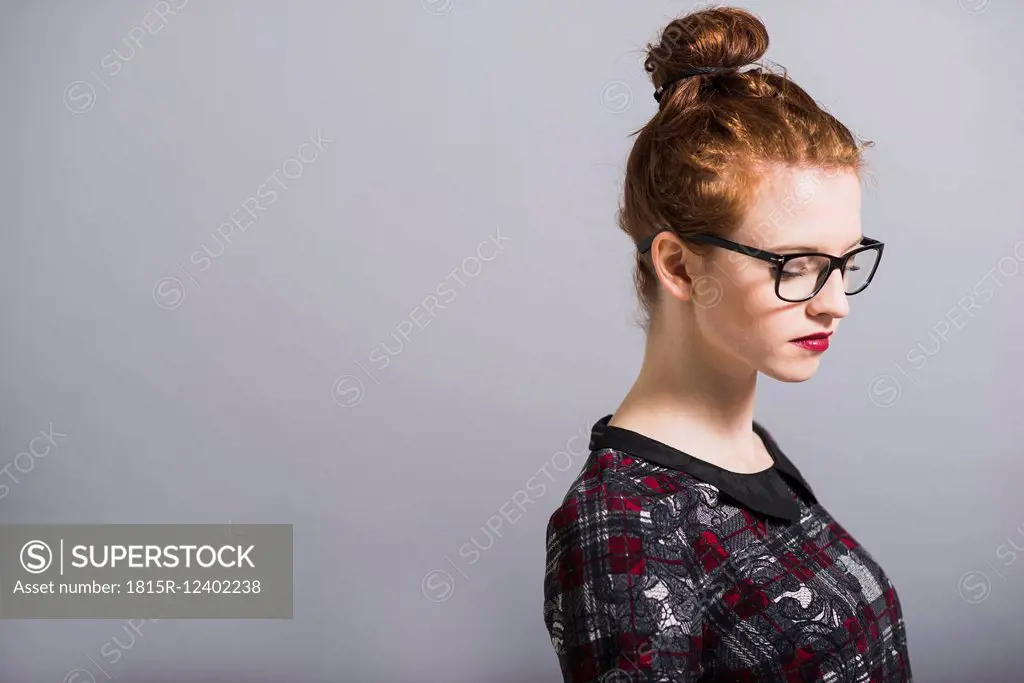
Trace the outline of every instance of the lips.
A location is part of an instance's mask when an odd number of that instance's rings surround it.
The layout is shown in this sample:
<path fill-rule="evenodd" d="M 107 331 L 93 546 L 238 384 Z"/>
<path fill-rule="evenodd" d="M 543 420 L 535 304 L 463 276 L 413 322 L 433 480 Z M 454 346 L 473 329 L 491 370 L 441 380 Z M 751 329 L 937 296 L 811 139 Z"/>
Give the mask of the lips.
<path fill-rule="evenodd" d="M 829 337 L 832 333 L 817 333 L 792 340 L 790 342 L 809 351 L 818 352 L 822 352 L 828 349 L 829 345 Z"/>
<path fill-rule="evenodd" d="M 826 339 L 833 333 L 829 332 L 830 333 L 817 333 L 793 339 L 791 341 L 795 342 L 800 341 L 815 340 Z"/>

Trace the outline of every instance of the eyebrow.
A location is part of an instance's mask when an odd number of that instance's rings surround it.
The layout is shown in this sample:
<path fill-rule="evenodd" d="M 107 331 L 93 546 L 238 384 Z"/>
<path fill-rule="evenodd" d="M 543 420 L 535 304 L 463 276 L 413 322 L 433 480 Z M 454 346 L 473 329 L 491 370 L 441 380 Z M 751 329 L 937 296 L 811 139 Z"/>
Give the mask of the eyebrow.
<path fill-rule="evenodd" d="M 783 245 L 779 246 L 768 248 L 767 251 L 782 253 L 787 251 L 798 252 L 822 252 L 818 247 L 803 245 Z M 863 235 L 841 252 L 844 253 L 860 245 L 864 239 Z"/>

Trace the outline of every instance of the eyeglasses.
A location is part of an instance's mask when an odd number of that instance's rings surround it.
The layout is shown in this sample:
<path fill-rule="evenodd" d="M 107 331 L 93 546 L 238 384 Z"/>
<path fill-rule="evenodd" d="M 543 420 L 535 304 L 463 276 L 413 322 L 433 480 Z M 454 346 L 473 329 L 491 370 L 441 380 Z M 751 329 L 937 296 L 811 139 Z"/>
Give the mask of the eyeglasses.
<path fill-rule="evenodd" d="M 773 264 L 775 294 L 784 301 L 796 303 L 812 299 L 823 287 L 834 270 L 839 270 L 842 274 L 846 295 L 853 295 L 863 291 L 870 283 L 881 259 L 884 243 L 864 236 L 859 246 L 839 257 L 819 252 L 802 252 L 782 255 L 747 246 L 711 234 L 700 234 L 680 238 L 688 242 L 709 244 L 759 259 Z M 669 228 L 662 228 L 643 240 L 638 247 L 640 253 L 648 252 L 656 236 Z"/>

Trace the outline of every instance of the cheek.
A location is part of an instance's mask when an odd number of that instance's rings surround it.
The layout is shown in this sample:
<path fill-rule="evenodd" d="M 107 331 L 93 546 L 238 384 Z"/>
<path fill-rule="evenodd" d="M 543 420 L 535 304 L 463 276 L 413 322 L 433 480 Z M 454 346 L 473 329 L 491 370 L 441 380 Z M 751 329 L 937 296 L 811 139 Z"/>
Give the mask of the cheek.
<path fill-rule="evenodd" d="M 771 288 L 741 282 L 724 284 L 718 305 L 704 309 L 706 334 L 721 347 L 742 357 L 749 358 L 763 356 L 776 346 L 780 337 L 784 335 L 783 321 L 787 317 L 786 304 L 777 298 Z"/>
<path fill-rule="evenodd" d="M 752 332 L 757 319 L 752 316 L 748 301 L 744 298 L 743 293 L 727 287 L 724 292 L 720 290 L 717 303 L 712 306 L 702 306 L 697 309 L 699 324 L 704 336 L 717 347 L 746 356 L 752 341 L 757 337 Z"/>

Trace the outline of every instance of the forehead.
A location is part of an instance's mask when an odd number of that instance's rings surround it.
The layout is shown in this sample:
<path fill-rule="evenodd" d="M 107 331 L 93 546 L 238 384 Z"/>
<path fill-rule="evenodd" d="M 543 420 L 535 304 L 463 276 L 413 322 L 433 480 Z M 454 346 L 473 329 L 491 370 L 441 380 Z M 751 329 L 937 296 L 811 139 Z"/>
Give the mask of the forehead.
<path fill-rule="evenodd" d="M 852 171 L 769 166 L 762 173 L 753 200 L 735 234 L 736 241 L 761 248 L 784 247 L 790 245 L 803 245 L 828 253 L 836 253 L 856 242 L 861 235 L 861 193 L 859 177 Z"/>

